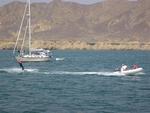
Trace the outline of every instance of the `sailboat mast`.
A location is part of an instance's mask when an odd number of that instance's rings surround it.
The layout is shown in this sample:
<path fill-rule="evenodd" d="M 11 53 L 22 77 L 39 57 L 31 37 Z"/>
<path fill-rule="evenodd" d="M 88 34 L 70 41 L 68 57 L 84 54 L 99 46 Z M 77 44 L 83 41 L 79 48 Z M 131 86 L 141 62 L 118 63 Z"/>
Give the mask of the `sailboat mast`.
<path fill-rule="evenodd" d="M 28 3 L 29 7 L 28 5 L 29 9 L 29 55 L 31 55 L 31 1 L 29 0 L 28 1 L 29 5 Z"/>
<path fill-rule="evenodd" d="M 23 25 L 25 18 L 26 12 L 28 7 L 28 3 L 26 1 L 26 4 L 22 18 L 20 27 L 18 33 L 17 40 L 15 44 L 14 51 L 13 49 L 13 53 L 14 55 L 17 47 L 17 46 L 20 36 Z"/>

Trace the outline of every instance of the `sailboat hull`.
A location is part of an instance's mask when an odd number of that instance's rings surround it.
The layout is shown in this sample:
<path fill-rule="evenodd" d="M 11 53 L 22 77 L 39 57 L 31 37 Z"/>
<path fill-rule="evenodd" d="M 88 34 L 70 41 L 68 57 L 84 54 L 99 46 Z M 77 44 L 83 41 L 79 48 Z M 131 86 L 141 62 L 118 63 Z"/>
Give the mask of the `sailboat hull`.
<path fill-rule="evenodd" d="M 17 61 L 26 62 L 41 62 L 46 61 L 44 62 L 49 61 L 52 59 L 49 57 L 27 57 L 17 56 L 16 59 Z"/>

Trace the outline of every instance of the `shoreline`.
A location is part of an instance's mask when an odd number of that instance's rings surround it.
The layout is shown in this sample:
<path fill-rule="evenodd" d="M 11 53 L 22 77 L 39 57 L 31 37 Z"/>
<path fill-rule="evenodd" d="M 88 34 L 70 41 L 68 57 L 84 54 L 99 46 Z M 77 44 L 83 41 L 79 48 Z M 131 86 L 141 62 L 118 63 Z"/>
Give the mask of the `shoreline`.
<path fill-rule="evenodd" d="M 53 40 L 47 41 L 35 40 L 37 41 L 33 41 L 32 46 L 32 48 L 41 48 L 53 50 L 150 50 L 150 42 L 143 42 L 133 41 L 129 42 L 113 41 L 103 41 L 91 42 L 81 41 L 65 40 Z M 3 50 L 10 50 L 8 49 L 12 50 L 14 48 L 15 42 L 13 41 L 2 40 L 4 41 L 0 41 L 0 49 Z"/>

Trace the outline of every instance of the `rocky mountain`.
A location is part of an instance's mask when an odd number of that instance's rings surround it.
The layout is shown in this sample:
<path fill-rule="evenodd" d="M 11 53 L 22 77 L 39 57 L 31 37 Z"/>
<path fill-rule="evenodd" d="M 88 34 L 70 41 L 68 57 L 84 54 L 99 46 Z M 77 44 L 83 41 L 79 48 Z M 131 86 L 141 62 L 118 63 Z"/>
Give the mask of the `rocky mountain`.
<path fill-rule="evenodd" d="M 150 0 L 139 0 L 135 1 L 123 0 L 106 0 L 102 2 L 94 4 L 89 5 L 85 5 L 71 2 L 66 2 L 59 0 L 53 0 L 53 2 L 47 3 L 35 3 L 31 4 L 32 22 L 32 34 L 34 39 L 51 40 L 62 40 L 60 39 L 73 40 L 95 41 L 99 40 L 104 41 L 110 41 L 114 40 L 123 41 L 150 41 Z M 6 5 L 0 7 L 0 39 L 16 39 L 17 32 L 19 28 L 25 5 L 25 3 L 19 2 L 13 2 Z M 25 29 L 25 24 L 24 27 Z"/>

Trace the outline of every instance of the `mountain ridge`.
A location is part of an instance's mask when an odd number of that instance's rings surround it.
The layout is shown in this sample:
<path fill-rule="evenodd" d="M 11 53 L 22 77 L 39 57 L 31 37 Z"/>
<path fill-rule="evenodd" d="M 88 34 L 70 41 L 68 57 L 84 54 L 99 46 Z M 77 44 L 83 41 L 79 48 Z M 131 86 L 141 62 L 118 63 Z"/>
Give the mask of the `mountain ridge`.
<path fill-rule="evenodd" d="M 126 0 L 106 0 L 102 2 L 89 5 L 85 5 L 77 3 L 70 2 L 66 2 L 59 0 L 54 0 L 53 2 L 47 3 L 31 3 L 32 19 L 32 32 L 33 40 L 41 40 L 41 38 L 44 40 L 74 40 L 95 41 L 99 40 L 104 41 L 111 41 L 115 40 L 121 41 L 125 40 L 126 41 L 150 41 L 150 11 L 150 0 L 140 0 L 133 2 Z M 7 40 L 12 39 L 16 40 L 17 32 L 18 31 L 24 9 L 25 3 L 19 2 L 13 2 L 6 5 L 0 7 L 0 39 L 5 39 Z"/>

